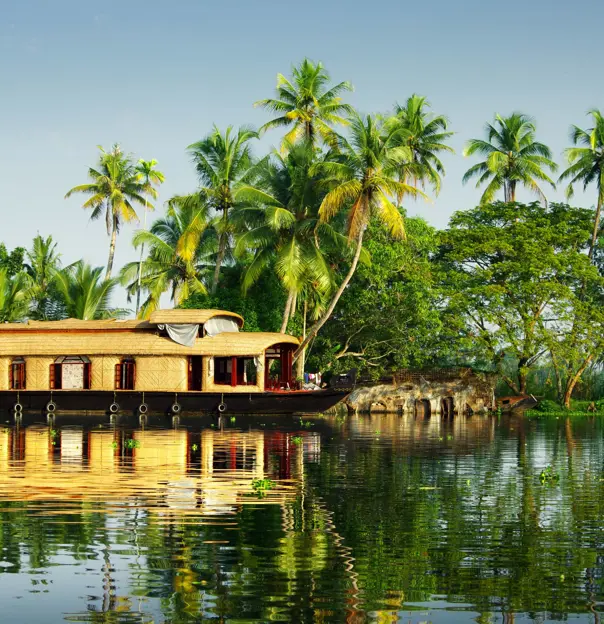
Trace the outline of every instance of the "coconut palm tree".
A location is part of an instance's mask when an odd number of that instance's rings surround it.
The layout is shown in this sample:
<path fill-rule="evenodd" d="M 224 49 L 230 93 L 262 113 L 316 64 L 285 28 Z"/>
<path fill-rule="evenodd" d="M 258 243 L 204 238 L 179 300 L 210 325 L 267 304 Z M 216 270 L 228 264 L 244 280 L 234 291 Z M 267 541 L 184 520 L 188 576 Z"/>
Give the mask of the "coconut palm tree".
<path fill-rule="evenodd" d="M 220 217 L 215 226 L 218 237 L 218 247 L 216 255 L 214 273 L 210 289 L 211 295 L 216 292 L 220 276 L 220 270 L 227 253 L 232 234 L 232 226 L 229 218 L 231 209 L 245 205 L 245 202 L 257 194 L 253 184 L 255 169 L 250 146 L 251 140 L 258 137 L 257 131 L 242 126 L 236 133 L 230 125 L 223 134 L 215 125 L 213 132 L 200 141 L 189 146 L 188 149 L 195 164 L 201 185 L 198 194 Z"/>
<path fill-rule="evenodd" d="M 149 231 L 141 230 L 133 236 L 134 247 L 147 244 L 150 252 L 143 262 L 141 286 L 148 294 L 139 311 L 139 316 L 146 318 L 159 307 L 161 295 L 169 291 L 172 302 L 176 305 L 181 305 L 190 295 L 198 293 L 203 294 L 207 292 L 203 279 L 207 279 L 211 273 L 216 243 L 216 235 L 208 215 L 209 209 L 206 203 L 198 196 L 173 197 L 169 202 L 166 216 L 154 222 Z M 120 280 L 125 285 L 130 297 L 138 291 L 138 262 L 128 263 L 122 270 Z"/>
<path fill-rule="evenodd" d="M 89 320 L 121 317 L 127 314 L 126 310 L 114 309 L 110 307 L 111 296 L 117 285 L 117 279 L 101 279 L 103 267 L 93 267 L 80 260 L 57 272 L 55 278 L 55 284 L 64 304 L 66 315 L 70 318 Z"/>
<path fill-rule="evenodd" d="M 160 171 L 156 169 L 157 161 L 153 160 L 147 161 L 140 159 L 135 168 L 145 186 L 145 196 L 150 196 L 154 199 L 158 197 L 158 192 L 155 186 L 158 186 L 164 182 L 165 178 L 164 174 Z M 142 272 L 142 266 L 144 251 L 144 242 L 141 246 L 138 277 L 136 305 L 136 312 L 137 316 L 140 306 L 140 296 Z M 148 205 L 146 201 L 145 206 L 143 225 L 143 229 L 146 230 L 147 214 Z"/>
<path fill-rule="evenodd" d="M 264 108 L 278 115 L 262 126 L 261 132 L 269 129 L 282 127 L 291 128 L 284 138 L 284 147 L 305 139 L 314 145 L 320 141 L 333 146 L 336 141 L 333 125 L 347 125 L 346 115 L 352 112 L 351 106 L 342 102 L 341 94 L 354 88 L 349 82 L 341 82 L 333 86 L 329 86 L 330 77 L 321 62 L 315 63 L 305 58 L 300 65 L 292 68 L 292 78 L 288 79 L 280 73 L 277 77 L 277 98 L 260 100 L 253 105 Z"/>
<path fill-rule="evenodd" d="M 326 223 L 342 211 L 347 211 L 347 232 L 349 240 L 355 247 L 354 255 L 350 268 L 320 319 L 312 326 L 294 356 L 295 360 L 330 317 L 345 289 L 355 272 L 363 249 L 363 236 L 371 218 L 376 218 L 387 227 L 393 237 L 401 239 L 405 237 L 404 219 L 401 213 L 392 202 L 391 198 L 407 194 L 413 196 L 426 196 L 415 187 L 395 179 L 390 173 L 402 164 L 408 151 L 395 145 L 395 132 L 381 127 L 372 116 L 362 117 L 353 112 L 350 128 L 350 140 L 341 138 L 341 154 L 336 154 L 333 159 L 318 163 L 314 171 L 323 176 L 330 189 L 322 200 L 319 212 L 320 219 Z"/>
<path fill-rule="evenodd" d="M 110 247 L 105 279 L 110 279 L 113 265 L 117 235 L 123 223 L 139 220 L 133 204 L 147 206 L 147 199 L 145 195 L 147 188 L 141 179 L 130 157 L 124 154 L 119 145 L 115 144 L 110 152 L 107 152 L 99 145 L 100 155 L 97 168 L 89 168 L 88 173 L 91 182 L 74 187 L 66 193 L 66 199 L 75 193 L 82 193 L 91 197 L 83 204 L 83 208 L 92 210 L 91 219 L 95 220 L 104 215 L 108 234 L 110 238 Z"/>
<path fill-rule="evenodd" d="M 488 184 L 481 198 L 482 205 L 493 201 L 498 191 L 504 189 L 504 202 L 515 202 L 517 186 L 520 185 L 536 193 L 542 202 L 546 204 L 546 197 L 539 184 L 543 181 L 555 189 L 555 184 L 544 170 L 556 171 L 557 165 L 551 159 L 551 151 L 545 144 L 535 141 L 536 126 L 532 118 L 524 114 L 516 112 L 506 118 L 496 114 L 494 124 L 486 124 L 487 140 L 472 139 L 468 142 L 464 151 L 464 156 L 471 156 L 477 154 L 484 156 L 485 160 L 472 166 L 463 177 L 464 184 L 472 178 L 479 177 L 475 188 Z"/>
<path fill-rule="evenodd" d="M 38 235 L 33 240 L 32 249 L 26 252 L 27 261 L 24 266 L 26 272 L 29 277 L 31 286 L 32 305 L 31 314 L 32 318 L 39 320 L 54 320 L 63 316 L 63 307 L 58 296 L 54 282 L 55 276 L 61 265 L 60 256 L 57 250 L 57 245 L 49 235 L 46 239 Z"/>
<path fill-rule="evenodd" d="M 430 104 L 425 97 L 414 94 L 408 98 L 403 106 L 395 105 L 394 116 L 386 120 L 386 129 L 395 131 L 395 144 L 408 149 L 409 153 L 399 172 L 399 178 L 403 183 L 413 178 L 415 186 L 419 181 L 423 184 L 428 183 L 434 188 L 435 195 L 439 193 L 441 186 L 441 177 L 446 172 L 438 155 L 442 152 L 454 153 L 453 149 L 445 143 L 453 134 L 448 128 L 448 119 L 441 115 L 435 116 L 429 113 Z M 398 196 L 397 200 L 400 206 L 403 198 Z"/>
<path fill-rule="evenodd" d="M 5 267 L 0 270 L 0 322 L 15 322 L 22 321 L 28 314 L 31 297 L 31 292 L 27 276 L 24 272 L 20 272 L 10 277 L 8 271 Z"/>
<path fill-rule="evenodd" d="M 329 225 L 319 220 L 318 211 L 324 193 L 317 177 L 310 174 L 311 167 L 315 164 L 317 153 L 306 141 L 295 145 L 287 144 L 286 156 L 275 152 L 270 158 L 264 160 L 259 168 L 258 185 L 268 194 L 263 203 L 237 210 L 233 216 L 233 222 L 238 230 L 243 232 L 238 238 L 235 252 L 240 258 L 251 251 L 253 256 L 244 273 L 243 285 L 244 293 L 257 280 L 265 269 L 273 267 L 288 295 L 284 310 L 281 333 L 286 331 L 289 318 L 293 315 L 297 298 L 305 287 L 312 287 L 320 297 L 325 298 L 331 290 L 333 275 L 325 254 L 338 242 L 341 250 L 346 244 L 346 239 Z"/>
<path fill-rule="evenodd" d="M 590 184 L 595 183 L 598 192 L 594 225 L 589 251 L 589 258 L 593 258 L 599 237 L 601 212 L 604 201 L 604 118 L 599 110 L 593 109 L 587 113 L 592 116 L 593 127 L 585 130 L 573 125 L 570 131 L 570 139 L 575 147 L 567 148 L 565 153 L 569 166 L 560 176 L 559 181 L 568 181 L 566 194 L 569 199 L 573 196 L 575 184 L 581 183 L 585 191 Z"/>

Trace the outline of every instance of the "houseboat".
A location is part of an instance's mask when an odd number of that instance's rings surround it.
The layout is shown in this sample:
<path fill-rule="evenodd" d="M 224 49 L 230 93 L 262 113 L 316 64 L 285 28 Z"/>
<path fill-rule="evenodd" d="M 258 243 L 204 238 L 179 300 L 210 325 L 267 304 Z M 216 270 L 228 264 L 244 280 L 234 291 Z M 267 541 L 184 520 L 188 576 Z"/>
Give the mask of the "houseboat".
<path fill-rule="evenodd" d="M 279 333 L 242 332 L 244 319 L 236 313 L 219 310 L 159 310 L 152 313 L 149 320 L 111 320 L 88 321 L 73 319 L 0 324 L 0 411 L 51 413 L 57 412 L 136 413 L 198 413 L 202 412 L 235 413 L 317 413 L 332 407 L 352 390 L 353 380 L 344 375 L 334 387 L 315 390 L 298 389 L 292 370 L 293 353 L 300 343 L 296 337 Z"/>

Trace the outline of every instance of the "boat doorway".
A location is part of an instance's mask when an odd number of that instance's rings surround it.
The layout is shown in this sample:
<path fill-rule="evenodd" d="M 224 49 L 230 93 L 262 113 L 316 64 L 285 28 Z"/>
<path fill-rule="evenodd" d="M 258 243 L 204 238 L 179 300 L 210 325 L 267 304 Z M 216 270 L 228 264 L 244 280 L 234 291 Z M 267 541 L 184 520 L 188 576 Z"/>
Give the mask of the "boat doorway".
<path fill-rule="evenodd" d="M 265 353 L 265 390 L 294 389 L 293 368 L 293 354 L 295 347 L 290 344 L 283 343 L 274 345 L 267 349 Z"/>
<path fill-rule="evenodd" d="M 188 356 L 188 391 L 202 391 L 202 356 Z"/>
<path fill-rule="evenodd" d="M 442 397 L 441 400 L 441 414 L 443 418 L 448 419 L 452 419 L 454 416 L 454 410 L 455 406 L 453 397 Z"/>

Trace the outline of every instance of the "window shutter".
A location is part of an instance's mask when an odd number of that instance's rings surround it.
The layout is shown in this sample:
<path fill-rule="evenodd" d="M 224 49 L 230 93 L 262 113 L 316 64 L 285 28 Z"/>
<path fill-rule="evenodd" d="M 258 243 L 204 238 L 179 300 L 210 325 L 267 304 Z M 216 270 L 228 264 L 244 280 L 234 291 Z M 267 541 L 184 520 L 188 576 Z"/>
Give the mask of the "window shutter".
<path fill-rule="evenodd" d="M 90 389 L 91 387 L 91 363 L 84 363 L 84 389 Z"/>
<path fill-rule="evenodd" d="M 134 361 L 130 363 L 130 369 L 131 385 L 131 389 L 134 390 L 135 389 L 136 377 L 136 362 Z"/>
<path fill-rule="evenodd" d="M 114 385 L 115 389 L 117 390 L 121 389 L 121 363 L 117 363 L 115 366 Z"/>
<path fill-rule="evenodd" d="M 9 386 L 11 389 L 15 389 L 14 370 L 14 364 L 11 362 L 9 365 Z"/>
<path fill-rule="evenodd" d="M 54 363 L 50 365 L 49 372 L 49 385 L 50 389 L 55 389 L 56 387 L 56 366 L 58 366 Z"/>
<path fill-rule="evenodd" d="M 192 359 L 190 356 L 188 359 L 188 390 L 192 390 L 193 388 L 193 372 Z"/>

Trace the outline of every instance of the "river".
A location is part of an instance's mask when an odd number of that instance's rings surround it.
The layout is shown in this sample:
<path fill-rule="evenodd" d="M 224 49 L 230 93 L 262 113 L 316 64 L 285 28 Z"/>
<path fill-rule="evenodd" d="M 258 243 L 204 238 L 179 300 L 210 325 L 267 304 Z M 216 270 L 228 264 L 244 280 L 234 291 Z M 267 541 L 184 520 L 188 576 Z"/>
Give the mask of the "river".
<path fill-rule="evenodd" d="M 556 621 L 597 622 L 604 603 L 604 442 L 602 422 L 596 417 L 568 419 L 481 416 L 421 419 L 397 414 L 347 417 L 259 417 L 150 419 L 143 426 L 136 420 L 93 419 L 83 428 L 76 418 L 34 419 L 16 423 L 6 415 L 0 429 L 0 621 L 12 624 L 68 622 L 110 623 L 253 622 L 507 623 Z"/>

